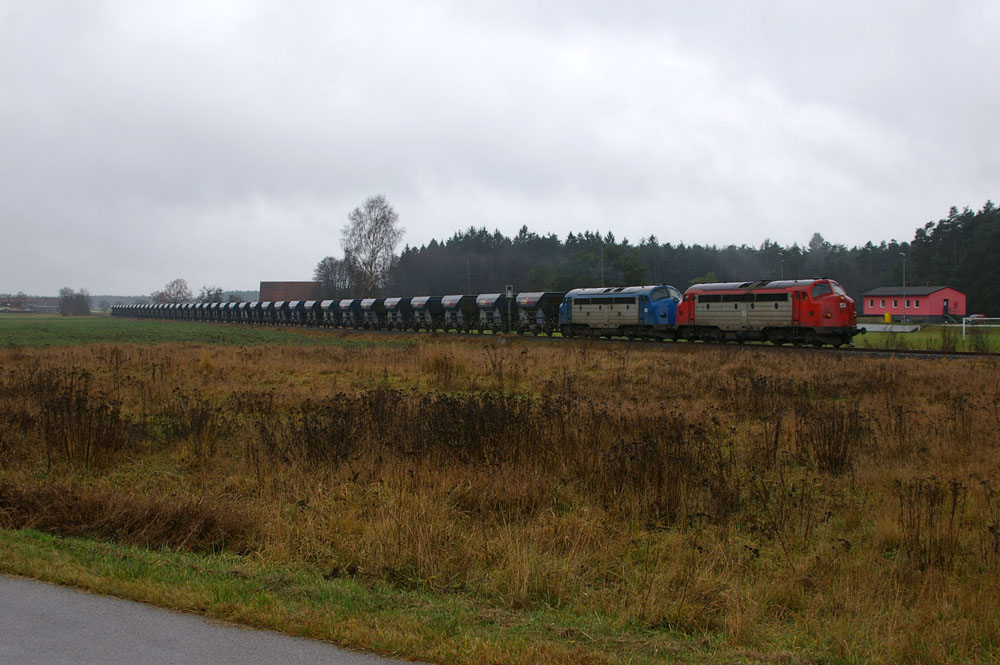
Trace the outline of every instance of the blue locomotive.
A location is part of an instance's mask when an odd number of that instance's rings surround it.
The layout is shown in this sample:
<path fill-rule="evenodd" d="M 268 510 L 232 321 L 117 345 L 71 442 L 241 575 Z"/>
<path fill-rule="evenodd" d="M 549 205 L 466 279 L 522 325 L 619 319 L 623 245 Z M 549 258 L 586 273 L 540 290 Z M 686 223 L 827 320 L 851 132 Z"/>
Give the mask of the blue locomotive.
<path fill-rule="evenodd" d="M 678 303 L 683 299 L 681 294 L 674 286 L 664 285 L 594 288 L 578 288 L 565 293 L 559 308 L 559 329 L 564 337 L 607 337 L 622 336 L 632 338 L 675 338 Z"/>

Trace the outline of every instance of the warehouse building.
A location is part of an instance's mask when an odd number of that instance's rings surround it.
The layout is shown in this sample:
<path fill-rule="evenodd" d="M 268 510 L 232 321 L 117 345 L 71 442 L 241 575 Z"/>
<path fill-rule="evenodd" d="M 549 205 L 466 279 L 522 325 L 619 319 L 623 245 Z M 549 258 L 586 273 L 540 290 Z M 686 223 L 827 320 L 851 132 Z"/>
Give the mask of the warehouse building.
<path fill-rule="evenodd" d="M 889 314 L 893 321 L 901 321 L 905 318 L 908 322 L 919 323 L 943 322 L 947 321 L 956 322 L 966 315 L 966 295 L 952 288 L 944 286 L 909 286 L 879 287 L 862 295 L 864 315 L 883 316 Z"/>

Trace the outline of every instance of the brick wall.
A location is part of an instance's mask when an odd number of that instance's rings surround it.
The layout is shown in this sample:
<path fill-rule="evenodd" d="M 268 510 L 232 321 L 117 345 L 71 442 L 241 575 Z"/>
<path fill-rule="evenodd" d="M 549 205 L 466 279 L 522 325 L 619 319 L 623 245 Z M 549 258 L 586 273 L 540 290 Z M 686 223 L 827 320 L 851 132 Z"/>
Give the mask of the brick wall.
<path fill-rule="evenodd" d="M 320 282 L 267 282 L 261 281 L 259 300 L 261 301 L 320 300 Z"/>

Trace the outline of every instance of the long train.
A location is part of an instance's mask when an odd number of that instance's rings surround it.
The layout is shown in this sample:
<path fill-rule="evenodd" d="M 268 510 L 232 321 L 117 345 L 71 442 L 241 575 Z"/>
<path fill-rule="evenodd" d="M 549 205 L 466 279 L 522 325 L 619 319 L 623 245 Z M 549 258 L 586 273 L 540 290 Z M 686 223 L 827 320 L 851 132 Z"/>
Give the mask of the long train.
<path fill-rule="evenodd" d="M 700 284 L 690 287 L 684 294 L 670 285 L 580 288 L 565 292 L 534 292 L 328 300 L 130 305 L 115 305 L 111 316 L 255 324 L 315 326 L 375 330 L 450 331 L 561 335 L 565 337 L 618 337 L 699 341 L 767 341 L 777 344 L 849 345 L 854 335 L 866 332 L 858 328 L 855 304 L 838 282 L 828 278 Z"/>

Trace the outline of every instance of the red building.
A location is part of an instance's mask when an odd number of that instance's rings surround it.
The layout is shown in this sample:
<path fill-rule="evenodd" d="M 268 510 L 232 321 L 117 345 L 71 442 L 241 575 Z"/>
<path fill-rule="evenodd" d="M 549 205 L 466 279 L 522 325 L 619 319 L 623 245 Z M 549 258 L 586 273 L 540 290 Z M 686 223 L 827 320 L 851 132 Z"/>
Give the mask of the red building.
<path fill-rule="evenodd" d="M 952 288 L 943 286 L 899 286 L 895 287 L 880 287 L 866 293 L 862 297 L 864 315 L 883 316 L 887 313 L 891 314 L 893 319 L 901 321 L 905 315 L 906 319 L 915 323 L 944 321 L 949 317 L 956 320 L 966 315 L 966 295 Z"/>
<path fill-rule="evenodd" d="M 283 301 L 306 300 L 317 300 L 321 298 L 322 292 L 320 282 L 291 282 L 261 281 L 260 286 L 260 292 L 259 297 L 260 301 Z"/>

